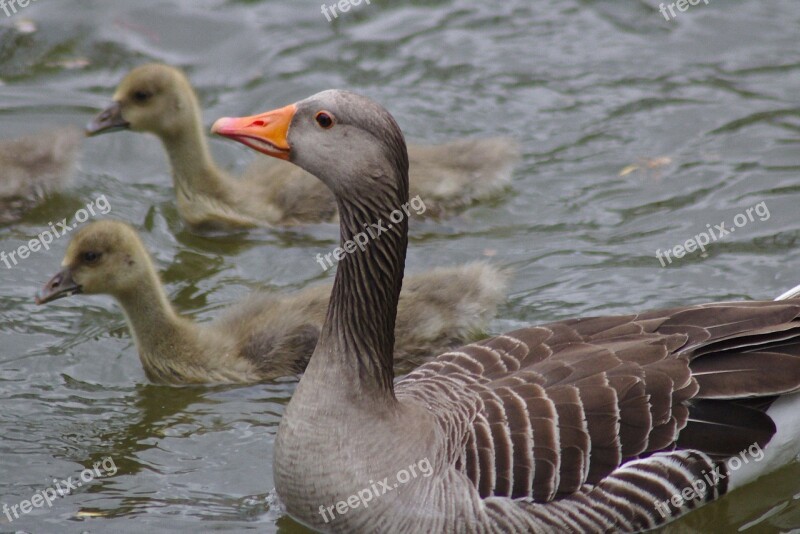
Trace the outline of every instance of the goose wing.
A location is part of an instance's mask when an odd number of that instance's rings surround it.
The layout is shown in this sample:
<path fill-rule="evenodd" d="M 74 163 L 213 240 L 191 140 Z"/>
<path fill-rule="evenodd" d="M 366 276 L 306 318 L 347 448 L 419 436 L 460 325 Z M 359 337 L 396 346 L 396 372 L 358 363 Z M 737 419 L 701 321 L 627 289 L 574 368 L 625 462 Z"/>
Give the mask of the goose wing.
<path fill-rule="evenodd" d="M 736 454 L 755 442 L 766 445 L 776 429 L 766 410 L 776 396 L 800 390 L 800 301 L 711 304 L 651 312 L 638 315 L 586 318 L 521 329 L 449 352 L 424 365 L 397 384 L 397 395 L 427 404 L 438 417 L 449 461 L 472 481 L 482 497 L 512 497 L 547 502 L 582 491 L 585 485 L 608 484 L 608 477 L 633 460 L 650 461 L 663 476 L 686 477 L 687 469 L 663 470 L 655 453 L 692 448 L 703 457 L 684 459 L 705 468 L 715 461 Z"/>

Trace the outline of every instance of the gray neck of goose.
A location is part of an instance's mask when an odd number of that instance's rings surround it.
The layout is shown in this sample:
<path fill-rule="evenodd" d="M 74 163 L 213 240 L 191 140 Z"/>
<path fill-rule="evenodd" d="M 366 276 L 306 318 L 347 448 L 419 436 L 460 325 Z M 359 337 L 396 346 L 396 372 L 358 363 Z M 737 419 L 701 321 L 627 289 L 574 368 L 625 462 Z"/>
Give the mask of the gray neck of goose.
<path fill-rule="evenodd" d="M 341 246 L 350 241 L 354 242 L 357 234 L 368 234 L 368 229 L 382 221 L 386 231 L 370 239 L 364 251 L 357 248 L 339 262 L 326 319 L 315 354 L 323 372 L 332 365 L 345 376 L 344 387 L 369 399 L 381 396 L 394 399 L 393 384 L 394 335 L 397 306 L 402 283 L 407 243 L 407 217 L 398 223 L 389 223 L 389 216 L 392 211 L 401 207 L 408 199 L 407 179 L 390 182 L 402 184 L 399 192 L 396 187 L 384 186 L 384 190 L 337 200 L 340 217 Z"/>

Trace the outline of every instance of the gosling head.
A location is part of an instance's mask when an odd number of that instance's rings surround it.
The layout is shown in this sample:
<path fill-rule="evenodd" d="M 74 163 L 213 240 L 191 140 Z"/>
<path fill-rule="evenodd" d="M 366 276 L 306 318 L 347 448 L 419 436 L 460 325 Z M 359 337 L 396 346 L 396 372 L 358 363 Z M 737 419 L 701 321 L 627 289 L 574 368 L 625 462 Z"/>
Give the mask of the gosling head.
<path fill-rule="evenodd" d="M 62 298 L 77 294 L 107 294 L 120 298 L 139 290 L 148 279 L 151 268 L 149 257 L 135 230 L 122 222 L 106 220 L 91 223 L 81 228 L 72 238 L 62 262 L 62 269 L 47 282 L 36 296 L 36 304 L 44 304 Z"/>
<path fill-rule="evenodd" d="M 152 133 L 162 138 L 168 138 L 179 135 L 189 127 L 199 121 L 199 109 L 195 93 L 183 72 L 176 68 L 160 64 L 148 64 L 136 68 L 126 75 L 115 91 L 112 104 L 91 121 L 86 128 L 87 135 L 96 135 L 124 129 Z"/>
<path fill-rule="evenodd" d="M 368 98 L 346 91 L 328 90 L 286 107 L 258 115 L 248 117 L 219 119 L 212 128 L 212 132 L 232 139 L 270 156 L 290 161 L 319 178 L 340 198 L 364 196 L 383 184 L 396 191 L 407 178 L 408 160 L 403 134 L 391 114 L 381 106 Z"/>

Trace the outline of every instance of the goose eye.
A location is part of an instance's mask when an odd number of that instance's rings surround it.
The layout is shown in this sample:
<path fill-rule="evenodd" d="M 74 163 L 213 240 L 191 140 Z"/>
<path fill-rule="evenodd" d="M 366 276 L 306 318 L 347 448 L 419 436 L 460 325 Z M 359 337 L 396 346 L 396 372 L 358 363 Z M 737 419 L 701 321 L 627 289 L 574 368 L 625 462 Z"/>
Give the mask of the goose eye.
<path fill-rule="evenodd" d="M 91 251 L 83 253 L 83 259 L 85 262 L 90 264 L 95 262 L 99 259 L 101 254 Z"/>
<path fill-rule="evenodd" d="M 335 121 L 332 115 L 327 112 L 322 111 L 318 113 L 315 118 L 318 125 L 324 129 L 329 129 L 335 125 Z"/>
<path fill-rule="evenodd" d="M 144 103 L 149 100 L 152 95 L 148 92 L 144 91 L 136 91 L 133 95 L 133 99 L 138 103 Z"/>

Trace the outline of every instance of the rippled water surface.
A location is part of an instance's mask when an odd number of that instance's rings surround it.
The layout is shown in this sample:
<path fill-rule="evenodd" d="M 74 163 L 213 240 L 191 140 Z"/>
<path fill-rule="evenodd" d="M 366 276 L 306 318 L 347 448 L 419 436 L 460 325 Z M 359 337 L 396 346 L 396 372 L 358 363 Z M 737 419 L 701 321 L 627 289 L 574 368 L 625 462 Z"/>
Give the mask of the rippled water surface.
<path fill-rule="evenodd" d="M 702 1 L 669 23 L 659 14 L 656 0 L 580 1 L 544 0 L 392 2 L 372 0 L 328 24 L 316 0 L 202 0 L 198 1 L 40 0 L 9 18 L 0 11 L 0 139 L 61 124 L 82 124 L 108 102 L 114 87 L 129 68 L 150 60 L 183 66 L 198 89 L 208 124 L 216 117 L 261 112 L 329 87 L 351 88 L 380 100 L 394 113 L 410 139 L 432 143 L 456 137 L 513 136 L 523 148 L 524 158 L 505 194 L 447 221 L 414 225 L 408 264 L 410 272 L 487 257 L 516 271 L 510 299 L 492 325 L 494 331 L 585 314 L 614 313 L 715 300 L 772 298 L 800 281 L 800 4 L 795 0 Z M 67 243 L 62 240 L 12 269 L 0 268 L 0 499 L 10 505 L 109 456 L 118 471 L 10 524 L 0 515 L 1 532 L 302 531 L 270 505 L 272 448 L 278 422 L 295 384 L 291 381 L 247 387 L 172 388 L 147 383 L 120 311 L 108 297 L 77 297 L 38 309 L 32 294 L 57 269 Z M 328 223 L 294 231 L 258 231 L 232 237 L 201 237 L 185 231 L 175 211 L 168 166 L 160 145 L 151 137 L 124 133 L 87 140 L 74 184 L 14 225 L 0 227 L 0 250 L 10 251 L 97 196 L 106 194 L 115 216 L 139 227 L 180 310 L 203 320 L 257 286 L 289 291 L 326 278 L 312 257 L 333 247 L 338 229 Z M 668 528 L 669 532 L 787 532 L 800 527 L 800 469 L 795 463 Z M 696 253 L 663 268 L 654 255 L 683 241 L 762 202 L 769 211 L 708 248 L 705 258 Z M 242 167 L 253 155 L 233 143 L 213 139 L 213 153 L 228 167 Z"/>

